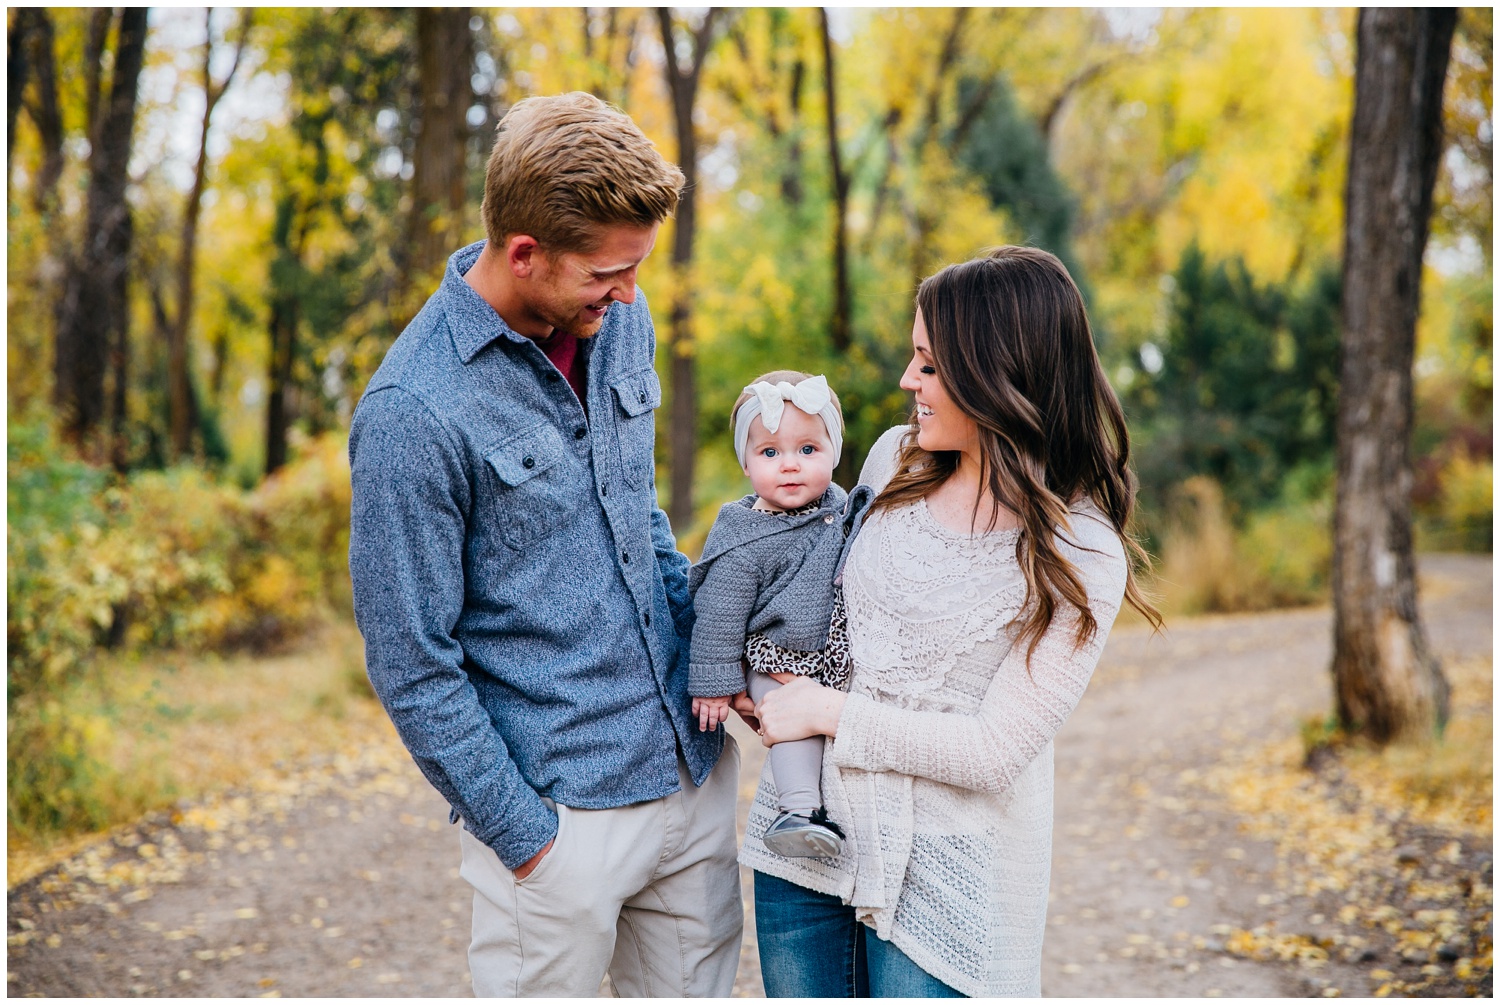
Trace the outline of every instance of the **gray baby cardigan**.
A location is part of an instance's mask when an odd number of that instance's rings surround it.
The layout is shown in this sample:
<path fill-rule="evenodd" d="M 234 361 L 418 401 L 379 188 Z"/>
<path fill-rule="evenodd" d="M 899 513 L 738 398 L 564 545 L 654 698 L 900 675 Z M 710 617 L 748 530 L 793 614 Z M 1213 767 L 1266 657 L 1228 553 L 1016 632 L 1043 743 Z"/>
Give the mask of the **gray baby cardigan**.
<path fill-rule="evenodd" d="M 793 517 L 753 510 L 755 494 L 723 505 L 706 540 L 701 560 L 689 572 L 689 588 L 693 592 L 696 621 L 691 640 L 688 691 L 692 696 L 713 697 L 732 695 L 746 688 L 741 662 L 748 633 L 761 633 L 786 650 L 813 651 L 824 649 L 833 603 L 833 583 L 873 497 L 873 490 L 859 485 L 851 495 L 831 484 L 814 511 Z"/>

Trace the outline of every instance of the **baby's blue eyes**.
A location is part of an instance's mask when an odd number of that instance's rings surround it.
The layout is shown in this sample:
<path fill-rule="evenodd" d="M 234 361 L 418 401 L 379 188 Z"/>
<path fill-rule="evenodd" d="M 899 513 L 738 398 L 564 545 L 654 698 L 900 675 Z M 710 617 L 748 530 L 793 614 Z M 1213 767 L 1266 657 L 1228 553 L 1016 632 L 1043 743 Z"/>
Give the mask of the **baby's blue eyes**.
<path fill-rule="evenodd" d="M 801 453 L 805 455 L 811 455 L 814 451 L 815 448 L 811 444 L 805 445 L 801 448 Z"/>
<path fill-rule="evenodd" d="M 776 449 L 768 447 L 761 450 L 761 455 L 768 458 L 774 458 L 776 455 Z"/>
<path fill-rule="evenodd" d="M 766 447 L 759 451 L 760 455 L 769 459 L 777 456 L 777 450 L 773 447 Z M 800 452 L 804 455 L 810 455 L 814 453 L 816 449 L 814 445 L 807 444 L 800 447 Z"/>

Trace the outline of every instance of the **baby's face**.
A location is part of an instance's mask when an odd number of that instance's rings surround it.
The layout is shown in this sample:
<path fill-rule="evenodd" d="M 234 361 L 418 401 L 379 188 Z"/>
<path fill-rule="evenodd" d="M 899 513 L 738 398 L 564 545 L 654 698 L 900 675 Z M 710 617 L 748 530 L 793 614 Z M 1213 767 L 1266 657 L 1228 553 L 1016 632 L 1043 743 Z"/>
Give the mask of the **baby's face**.
<path fill-rule="evenodd" d="M 776 434 L 768 432 L 759 414 L 751 420 L 747 438 L 745 472 L 757 497 L 780 510 L 794 509 L 820 498 L 830 485 L 836 461 L 825 425 L 820 417 L 808 414 L 789 403 L 785 406 Z"/>

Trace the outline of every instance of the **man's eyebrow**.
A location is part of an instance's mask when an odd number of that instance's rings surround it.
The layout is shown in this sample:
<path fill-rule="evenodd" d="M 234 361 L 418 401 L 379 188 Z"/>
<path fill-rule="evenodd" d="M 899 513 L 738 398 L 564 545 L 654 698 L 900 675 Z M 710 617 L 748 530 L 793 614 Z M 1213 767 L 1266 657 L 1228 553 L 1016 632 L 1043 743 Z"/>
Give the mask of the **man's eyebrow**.
<path fill-rule="evenodd" d="M 614 265 L 601 267 L 585 266 L 586 270 L 592 274 L 597 275 L 610 275 L 625 271 L 633 267 L 638 266 L 642 262 L 633 262 L 628 264 L 615 266 Z"/>

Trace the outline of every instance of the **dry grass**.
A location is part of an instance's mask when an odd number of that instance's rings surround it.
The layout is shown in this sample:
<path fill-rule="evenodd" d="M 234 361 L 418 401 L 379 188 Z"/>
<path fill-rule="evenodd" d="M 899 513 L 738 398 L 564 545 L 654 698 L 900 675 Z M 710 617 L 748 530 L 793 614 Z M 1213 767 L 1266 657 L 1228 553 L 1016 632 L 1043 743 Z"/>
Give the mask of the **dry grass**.
<path fill-rule="evenodd" d="M 1452 689 L 1452 713 L 1441 740 L 1430 744 L 1394 745 L 1380 750 L 1362 745 L 1348 745 L 1340 754 L 1346 778 L 1383 805 L 1401 806 L 1412 819 L 1455 832 L 1492 834 L 1493 824 L 1493 755 L 1492 660 L 1473 659 L 1444 666 Z"/>
<path fill-rule="evenodd" d="M 1252 515 L 1243 528 L 1236 529 L 1229 519 L 1222 491 L 1212 479 L 1200 476 L 1185 481 L 1179 491 L 1176 516 L 1163 531 L 1162 551 L 1152 585 L 1165 613 L 1179 615 L 1266 610 L 1325 601 L 1332 553 L 1328 507 L 1318 503 L 1289 504 Z"/>
<path fill-rule="evenodd" d="M 1301 741 L 1293 739 L 1234 754 L 1202 779 L 1241 816 L 1243 830 L 1277 845 L 1276 887 L 1313 903 L 1321 928 L 1312 933 L 1278 931 L 1274 922 L 1234 934 L 1229 951 L 1254 959 L 1268 958 L 1292 946 L 1321 960 L 1336 956 L 1347 962 L 1374 960 L 1367 975 L 1373 995 L 1489 995 L 1493 962 L 1492 909 L 1488 852 L 1492 846 L 1492 660 L 1480 657 L 1447 666 L 1452 687 L 1452 717 L 1441 741 L 1380 749 L 1348 740 L 1318 748 L 1316 770 L 1308 770 L 1306 739 L 1327 740 L 1316 727 Z"/>
<path fill-rule="evenodd" d="M 372 732 L 390 732 L 390 726 L 365 680 L 361 639 L 351 623 L 331 625 L 290 652 L 269 657 L 186 657 L 160 653 L 144 659 L 104 661 L 90 686 L 77 688 L 59 699 L 66 715 L 82 725 L 81 734 L 90 756 L 111 769 L 98 783 L 112 823 L 128 824 L 142 813 L 245 784 L 268 769 L 295 764 L 325 754 L 351 750 L 368 742 Z M 11 888 L 99 836 L 17 832 L 12 826 L 7 841 L 7 885 Z"/>

